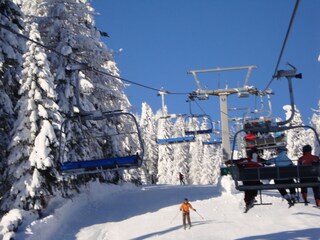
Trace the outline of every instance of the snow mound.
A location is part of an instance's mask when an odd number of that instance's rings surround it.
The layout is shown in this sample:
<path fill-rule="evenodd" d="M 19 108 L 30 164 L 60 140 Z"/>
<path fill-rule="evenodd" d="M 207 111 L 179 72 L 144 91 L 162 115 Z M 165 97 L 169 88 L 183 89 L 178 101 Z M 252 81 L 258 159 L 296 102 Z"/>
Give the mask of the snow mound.
<path fill-rule="evenodd" d="M 0 225 L 1 226 L 0 233 L 3 237 L 2 240 L 7 240 L 14 239 L 15 233 L 14 233 L 22 223 L 25 219 L 28 223 L 32 221 L 33 221 L 38 218 L 38 214 L 20 209 L 12 209 L 6 214 L 5 214 L 1 220 Z"/>

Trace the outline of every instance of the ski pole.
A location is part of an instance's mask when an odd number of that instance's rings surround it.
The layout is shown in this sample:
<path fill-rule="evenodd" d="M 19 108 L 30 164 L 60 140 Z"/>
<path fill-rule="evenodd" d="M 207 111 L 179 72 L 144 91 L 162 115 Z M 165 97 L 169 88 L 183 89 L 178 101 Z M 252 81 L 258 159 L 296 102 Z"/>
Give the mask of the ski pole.
<path fill-rule="evenodd" d="M 195 212 L 203 219 L 204 219 L 196 210 Z"/>
<path fill-rule="evenodd" d="M 172 223 L 178 215 L 180 211 L 180 209 L 175 216 L 174 216 L 170 222 L 171 225 Z"/>

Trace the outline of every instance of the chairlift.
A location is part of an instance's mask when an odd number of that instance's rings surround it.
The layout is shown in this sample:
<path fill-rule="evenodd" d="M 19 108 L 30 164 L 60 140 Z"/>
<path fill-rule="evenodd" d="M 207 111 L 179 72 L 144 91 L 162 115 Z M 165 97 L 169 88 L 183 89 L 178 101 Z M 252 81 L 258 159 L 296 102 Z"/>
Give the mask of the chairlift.
<path fill-rule="evenodd" d="M 162 137 L 157 139 L 157 143 L 160 144 L 171 144 L 178 143 L 191 142 L 195 141 L 195 136 L 201 134 L 211 134 L 213 131 L 213 125 L 210 116 L 205 114 L 197 115 L 192 114 L 192 115 L 183 114 L 177 115 L 179 114 L 172 114 L 161 117 L 160 117 L 159 121 L 163 121 L 170 120 L 173 126 L 179 117 L 183 119 L 184 123 L 184 132 L 181 132 L 179 136 L 171 137 L 165 137 L 167 138 Z"/>
<path fill-rule="evenodd" d="M 244 131 L 246 134 L 244 137 L 244 141 L 246 149 L 249 149 L 253 147 L 260 149 L 272 148 L 276 147 L 285 146 L 286 144 L 286 137 L 284 132 L 282 128 L 278 128 L 277 123 L 270 118 L 261 117 L 258 119 L 246 120 L 244 124 Z M 270 127 L 273 127 L 273 131 L 270 130 Z"/>
<path fill-rule="evenodd" d="M 211 134 L 213 131 L 213 126 L 212 121 L 210 116 L 206 114 L 201 114 L 195 115 L 197 114 L 190 114 L 192 115 L 187 115 L 185 119 L 186 125 L 185 135 L 192 135 L 207 134 Z M 191 124 L 194 123 L 196 124 Z"/>
<path fill-rule="evenodd" d="M 220 121 L 215 121 L 214 123 L 213 121 L 214 130 L 213 130 L 209 140 L 205 141 L 202 142 L 204 146 L 205 145 L 218 145 L 222 144 L 221 130 Z"/>
<path fill-rule="evenodd" d="M 76 106 L 79 112 L 74 114 L 72 106 L 70 116 L 61 124 L 60 136 L 59 153 L 58 157 L 60 170 L 63 175 L 75 175 L 97 173 L 110 169 L 129 168 L 141 167 L 144 151 L 140 131 L 136 119 L 132 114 L 118 110 L 106 112 L 98 111 L 88 111 L 82 108 L 80 95 L 79 71 L 88 67 L 85 65 L 80 65 L 74 64 L 66 67 L 73 72 L 73 77 L 75 85 L 74 92 L 75 94 Z"/>
<path fill-rule="evenodd" d="M 278 147 L 286 145 L 286 139 L 285 135 L 283 131 L 269 131 L 269 126 L 278 126 L 277 122 L 271 117 L 272 113 L 272 107 L 270 97 L 271 94 L 273 94 L 269 88 L 267 92 L 260 95 L 262 108 L 253 110 L 251 113 L 256 114 L 260 114 L 264 112 L 263 105 L 263 101 L 262 99 L 263 95 L 267 95 L 268 98 L 269 112 L 267 116 L 260 116 L 257 118 L 251 119 L 253 118 L 245 118 L 243 127 L 246 134 L 243 138 L 245 147 L 247 149 L 254 147 L 261 149 L 271 148 Z M 264 130 L 267 129 L 267 131 Z"/>
<path fill-rule="evenodd" d="M 281 167 L 277 166 L 268 166 L 253 168 L 240 168 L 233 163 L 230 168 L 231 168 L 231 174 L 235 182 L 236 189 L 241 190 L 239 191 L 252 190 L 277 189 L 282 188 L 296 188 L 307 187 L 320 186 L 320 182 L 318 183 L 301 183 L 300 180 L 305 178 L 320 177 L 320 165 L 308 166 L 301 165 L 285 166 Z M 244 185 L 239 182 L 244 181 L 260 181 L 274 179 L 286 179 L 291 177 L 297 181 L 293 184 L 275 184 L 271 183 L 259 185 Z M 293 129 L 300 128 L 306 128 L 311 129 L 314 133 L 319 144 L 320 145 L 318 134 L 316 132 L 312 127 L 308 126 L 278 126 L 271 129 L 270 128 L 270 132 L 282 132 Z M 272 146 L 268 143 L 266 144 L 257 146 L 258 151 L 262 151 L 265 149 L 277 148 L 281 146 L 278 142 Z M 236 140 L 236 136 L 246 130 L 241 130 L 235 134 L 234 142 Z M 234 155 L 234 143 L 232 154 L 232 160 Z M 252 147 L 257 147 L 253 145 Z"/>
<path fill-rule="evenodd" d="M 216 138 L 217 139 L 212 139 L 208 141 L 203 142 L 202 141 L 203 145 L 217 145 L 222 143 L 222 139 Z"/>
<path fill-rule="evenodd" d="M 170 138 L 164 139 L 157 139 L 157 143 L 160 144 L 171 144 L 178 143 L 191 142 L 195 141 L 195 136 L 185 136 L 183 137 Z"/>
<path fill-rule="evenodd" d="M 320 165 L 315 165 L 309 166 L 303 165 L 283 166 L 267 166 L 254 168 L 238 167 L 232 160 L 232 164 L 229 168 L 237 190 L 241 191 L 252 190 L 279 189 L 280 188 L 296 188 L 320 186 L 320 182 L 308 183 L 301 182 L 300 180 L 315 177 L 320 177 Z M 309 126 L 296 125 L 298 126 L 287 125 L 289 124 L 293 118 L 294 114 L 294 108 L 291 77 L 301 78 L 301 74 L 295 74 L 296 69 L 287 71 L 282 70 L 278 72 L 279 77 L 285 76 L 289 83 L 289 88 L 292 112 L 288 120 L 281 122 L 274 122 L 267 118 L 256 121 L 251 121 L 244 124 L 244 128 L 235 134 L 231 158 L 233 160 L 235 153 L 235 144 L 238 134 L 245 133 L 243 132 L 252 134 L 247 140 L 247 148 L 256 147 L 261 150 L 272 148 L 276 148 L 284 144 L 285 141 L 282 133 L 289 130 L 299 128 L 307 128 L 312 130 L 320 147 L 320 142 L 319 137 L 315 129 Z M 261 181 L 273 179 L 286 179 L 291 178 L 295 179 L 295 183 L 287 184 L 275 184 L 271 182 L 257 185 L 245 185 L 240 182 L 247 181 Z M 264 134 L 271 137 L 261 141 L 253 135 Z M 269 141 L 272 137 L 273 141 Z"/>
<path fill-rule="evenodd" d="M 139 128 L 135 117 L 130 113 L 118 111 L 104 113 L 98 115 L 78 116 L 73 118 L 69 118 L 64 121 L 61 127 L 59 156 L 60 164 L 60 170 L 63 175 L 70 174 L 78 175 L 83 174 L 96 173 L 101 172 L 106 170 L 124 168 L 124 169 L 141 167 L 143 156 L 143 146 Z M 84 149 L 90 152 L 83 152 Z M 125 143 L 123 145 L 118 143 Z"/>
<path fill-rule="evenodd" d="M 191 142 L 195 141 L 195 136 L 191 136 L 185 135 L 184 130 L 183 128 L 181 131 L 177 131 L 177 132 L 181 132 L 179 136 L 177 136 L 171 137 L 173 136 L 167 137 L 163 137 L 157 138 L 156 142 L 161 145 L 172 144 L 182 143 Z M 160 117 L 159 121 L 170 121 L 173 127 L 175 125 L 176 121 L 180 118 L 182 119 L 184 128 L 185 128 L 185 116 L 187 115 L 175 114 L 168 114 L 168 115 Z"/>

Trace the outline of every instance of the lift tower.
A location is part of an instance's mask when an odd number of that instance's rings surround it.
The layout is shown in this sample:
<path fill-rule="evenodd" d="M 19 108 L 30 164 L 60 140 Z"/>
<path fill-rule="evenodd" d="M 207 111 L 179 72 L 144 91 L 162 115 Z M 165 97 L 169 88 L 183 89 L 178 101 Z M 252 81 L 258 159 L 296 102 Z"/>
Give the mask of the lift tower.
<path fill-rule="evenodd" d="M 204 100 L 208 99 L 210 95 L 214 96 L 218 96 L 220 100 L 220 112 L 221 124 L 222 146 L 223 155 L 222 160 L 225 161 L 231 158 L 231 154 L 228 119 L 228 104 L 227 99 L 229 95 L 234 94 L 238 94 L 238 97 L 247 97 L 251 94 L 257 94 L 258 90 L 254 87 L 248 85 L 249 78 L 252 70 L 258 68 L 252 65 L 250 66 L 246 66 L 223 68 L 217 68 L 201 70 L 191 70 L 186 73 L 192 74 L 196 82 L 198 89 L 191 94 L 191 98 L 196 98 L 200 100 Z M 247 73 L 243 87 L 237 88 L 230 88 L 210 90 L 204 89 L 202 87 L 199 79 L 198 78 L 198 73 L 205 73 L 226 71 L 239 70 L 243 70 L 247 69 Z"/>

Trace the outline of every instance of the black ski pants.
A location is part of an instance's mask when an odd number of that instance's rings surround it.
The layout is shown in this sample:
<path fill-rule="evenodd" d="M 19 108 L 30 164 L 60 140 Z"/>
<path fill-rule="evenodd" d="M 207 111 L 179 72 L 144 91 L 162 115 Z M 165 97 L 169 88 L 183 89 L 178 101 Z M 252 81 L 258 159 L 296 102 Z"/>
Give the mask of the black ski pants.
<path fill-rule="evenodd" d="M 275 184 L 293 184 L 296 182 L 292 179 L 274 179 Z M 286 196 L 284 195 L 288 194 L 286 188 L 282 188 L 278 189 L 279 193 L 283 196 Z M 294 188 L 289 188 L 289 190 L 290 194 L 295 195 L 296 193 L 296 189 Z"/>
<path fill-rule="evenodd" d="M 315 200 L 320 198 L 320 187 L 318 186 L 314 186 L 316 187 L 312 187 L 314 195 Z M 306 179 L 300 179 L 300 182 L 303 183 L 316 183 L 318 182 L 318 178 L 308 178 Z M 303 187 L 302 189 L 301 187 L 301 193 L 304 194 L 302 193 L 307 193 L 308 189 L 307 187 Z"/>

